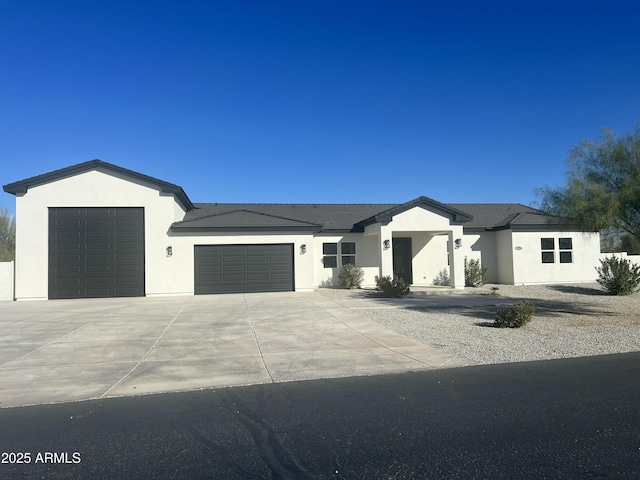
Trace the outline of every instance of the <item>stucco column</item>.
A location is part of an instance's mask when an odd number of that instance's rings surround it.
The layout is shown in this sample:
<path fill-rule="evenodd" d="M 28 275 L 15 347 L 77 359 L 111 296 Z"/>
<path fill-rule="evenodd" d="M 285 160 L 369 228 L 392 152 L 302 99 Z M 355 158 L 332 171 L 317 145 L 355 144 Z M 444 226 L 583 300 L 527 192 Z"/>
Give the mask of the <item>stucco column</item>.
<path fill-rule="evenodd" d="M 378 238 L 379 266 L 379 276 L 389 276 L 393 277 L 393 256 L 392 233 L 391 229 L 387 226 L 380 225 Z M 385 247 L 385 241 L 388 241 L 388 247 Z"/>
<path fill-rule="evenodd" d="M 456 248 L 455 242 L 458 238 L 462 241 L 463 237 L 462 226 L 452 226 L 453 230 L 448 233 L 448 238 L 450 265 L 450 283 L 452 288 L 463 289 L 465 285 L 464 270 L 464 257 L 462 248 Z"/>

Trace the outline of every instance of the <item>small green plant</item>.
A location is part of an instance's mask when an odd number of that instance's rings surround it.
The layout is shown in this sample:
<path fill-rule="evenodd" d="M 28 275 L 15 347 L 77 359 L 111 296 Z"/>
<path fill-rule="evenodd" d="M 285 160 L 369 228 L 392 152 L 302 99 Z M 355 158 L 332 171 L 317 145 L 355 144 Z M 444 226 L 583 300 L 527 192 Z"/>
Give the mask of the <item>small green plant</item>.
<path fill-rule="evenodd" d="M 495 286 L 494 286 L 490 288 L 490 295 L 494 296 L 498 296 L 500 295 L 499 291 L 499 287 Z"/>
<path fill-rule="evenodd" d="M 333 288 L 333 281 L 331 278 L 327 278 L 327 279 L 322 280 L 319 285 L 320 288 Z"/>
<path fill-rule="evenodd" d="M 436 286 L 450 286 L 450 279 L 449 272 L 447 268 L 445 268 L 439 272 L 433 280 L 433 285 Z"/>
<path fill-rule="evenodd" d="M 364 277 L 364 273 L 361 267 L 357 265 L 353 264 L 346 264 L 341 267 L 338 278 L 339 286 L 344 289 L 360 288 L 362 282 Z"/>
<path fill-rule="evenodd" d="M 498 309 L 497 317 L 493 325 L 500 328 L 518 328 L 523 326 L 529 322 L 535 312 L 535 306 L 531 303 L 526 301 L 519 304 L 514 304 L 502 309 Z"/>
<path fill-rule="evenodd" d="M 640 266 L 632 264 L 628 259 L 618 259 L 615 255 L 601 260 L 600 261 L 601 266 L 595 268 L 599 276 L 597 281 L 610 295 L 627 295 L 633 293 L 640 284 Z"/>
<path fill-rule="evenodd" d="M 398 297 L 406 295 L 410 292 L 409 288 L 405 281 L 401 278 L 396 276 L 392 277 L 386 276 L 381 277 L 375 276 L 376 287 L 376 291 L 380 292 L 383 297 Z"/>
<path fill-rule="evenodd" d="M 480 260 L 472 259 L 468 261 L 466 256 L 464 262 L 465 282 L 465 286 L 472 287 L 477 287 L 485 284 L 488 280 L 488 268 L 481 265 Z"/>

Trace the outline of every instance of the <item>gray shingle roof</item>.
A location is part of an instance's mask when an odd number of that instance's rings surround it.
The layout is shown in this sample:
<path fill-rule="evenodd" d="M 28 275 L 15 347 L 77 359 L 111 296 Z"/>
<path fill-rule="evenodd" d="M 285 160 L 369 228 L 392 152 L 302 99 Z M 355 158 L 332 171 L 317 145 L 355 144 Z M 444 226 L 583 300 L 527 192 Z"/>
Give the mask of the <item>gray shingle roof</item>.
<path fill-rule="evenodd" d="M 182 222 L 175 222 L 172 228 L 179 229 L 188 224 L 193 225 L 195 220 L 199 220 L 197 225 L 201 228 L 205 228 L 209 225 L 223 227 L 224 219 L 221 215 L 239 211 L 251 212 L 259 216 L 254 216 L 252 220 L 258 220 L 260 215 L 281 218 L 307 226 L 312 225 L 325 231 L 349 231 L 353 229 L 355 224 L 384 210 L 396 206 L 396 204 L 236 204 L 214 203 L 195 203 L 195 209 L 187 212 Z M 251 227 L 260 226 L 259 224 L 247 223 L 243 227 Z M 240 220 L 240 218 L 226 217 L 232 220 Z M 242 219 L 250 221 L 248 216 Z"/>
<path fill-rule="evenodd" d="M 451 206 L 469 213 L 473 215 L 473 219 L 464 225 L 464 230 L 482 230 L 496 228 L 508 228 L 517 216 L 524 213 L 536 216 L 536 224 L 548 223 L 549 217 L 538 210 L 521 204 L 513 203 L 505 203 L 503 204 L 448 204 Z"/>
<path fill-rule="evenodd" d="M 212 214 L 188 220 L 184 220 L 173 225 L 174 230 L 198 230 L 202 229 L 211 230 L 267 229 L 284 230 L 282 229 L 307 230 L 320 230 L 322 226 L 318 224 L 302 221 L 292 219 L 265 213 L 252 211 L 244 209 L 238 209 L 225 212 Z"/>
<path fill-rule="evenodd" d="M 497 228 L 508 228 L 514 220 L 520 223 L 533 218 L 536 224 L 547 223 L 548 218 L 533 208 L 518 204 L 441 204 L 425 197 L 421 197 L 404 204 L 256 204 L 196 203 L 194 210 L 188 211 L 182 222 L 177 222 L 171 227 L 175 230 L 198 229 L 222 230 L 227 229 L 310 229 L 341 232 L 362 230 L 362 225 L 398 212 L 427 200 L 433 202 L 433 206 L 451 215 L 455 221 L 464 222 L 464 230 L 483 230 Z M 525 217 L 517 217 L 521 214 L 529 214 Z"/>

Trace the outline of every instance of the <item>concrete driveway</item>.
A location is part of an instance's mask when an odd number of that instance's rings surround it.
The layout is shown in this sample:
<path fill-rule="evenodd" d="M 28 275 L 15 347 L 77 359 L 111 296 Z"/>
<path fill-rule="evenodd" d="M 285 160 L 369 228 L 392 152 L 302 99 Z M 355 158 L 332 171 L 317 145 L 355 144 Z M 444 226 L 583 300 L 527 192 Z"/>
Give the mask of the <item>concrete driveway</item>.
<path fill-rule="evenodd" d="M 366 375 L 467 365 L 474 363 L 450 353 L 435 349 L 391 331 L 365 318 L 358 309 L 389 306 L 373 299 L 331 299 L 317 292 L 299 293 L 288 292 L 223 295 L 144 298 L 122 298 L 0 303 L 0 407 L 73 401 L 131 395 L 311 379 Z"/>

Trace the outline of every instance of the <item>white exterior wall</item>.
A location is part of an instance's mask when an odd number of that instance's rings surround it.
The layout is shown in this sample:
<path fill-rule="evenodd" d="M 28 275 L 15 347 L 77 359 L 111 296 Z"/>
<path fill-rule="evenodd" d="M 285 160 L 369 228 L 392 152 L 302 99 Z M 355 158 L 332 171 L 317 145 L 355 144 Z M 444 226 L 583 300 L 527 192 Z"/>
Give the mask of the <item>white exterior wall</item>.
<path fill-rule="evenodd" d="M 512 232 L 512 247 L 514 267 L 513 284 L 569 283 L 592 282 L 596 280 L 597 274 L 595 267 L 599 265 L 600 251 L 600 244 L 599 233 L 587 232 L 564 232 L 560 231 L 540 232 Z M 555 262 L 543 264 L 541 258 L 541 238 L 554 238 L 555 250 Z M 558 238 L 572 238 L 572 263 L 559 263 L 559 253 Z"/>
<path fill-rule="evenodd" d="M 295 290 L 309 290 L 313 288 L 312 264 L 313 252 L 312 234 L 210 235 L 173 235 L 168 229 L 173 222 L 182 220 L 185 212 L 172 194 L 164 194 L 152 185 L 138 183 L 127 177 L 121 178 L 108 171 L 94 170 L 29 189 L 26 194 L 16 197 L 16 299 L 47 299 L 48 292 L 48 207 L 143 207 L 145 222 L 145 295 L 194 294 L 194 244 L 205 244 L 294 243 Z M 302 244 L 307 244 L 307 251 L 303 256 L 299 250 Z M 166 251 L 167 246 L 172 246 L 173 254 L 168 258 Z"/>
<path fill-rule="evenodd" d="M 512 234 L 512 230 L 503 230 L 495 232 L 496 248 L 497 270 L 498 274 L 497 283 L 510 284 L 514 284 L 514 252 Z"/>
<path fill-rule="evenodd" d="M 463 244 L 461 249 L 464 257 L 470 260 L 480 260 L 481 264 L 488 268 L 488 283 L 499 283 L 500 274 L 498 264 L 496 232 L 483 232 L 481 233 L 465 234 L 463 238 Z"/>
<path fill-rule="evenodd" d="M 356 264 L 363 268 L 364 276 L 362 287 L 375 287 L 375 276 L 379 274 L 378 235 L 365 235 L 361 233 L 346 233 L 348 234 L 330 235 L 318 235 L 313 238 L 313 256 L 312 263 L 308 266 L 309 271 L 313 272 L 313 285 L 316 287 L 320 286 L 324 281 L 330 280 L 334 286 L 338 287 L 338 277 L 341 265 L 340 256 L 341 258 L 340 242 L 356 242 Z M 323 243 L 339 243 L 338 250 L 337 268 L 325 268 L 323 262 Z"/>
<path fill-rule="evenodd" d="M 14 300 L 14 262 L 0 262 L 0 301 L 10 301 Z"/>
<path fill-rule="evenodd" d="M 411 238 L 412 243 L 413 263 L 413 284 L 419 286 L 426 286 L 433 285 L 433 281 L 440 271 L 446 269 L 450 276 L 450 270 L 447 261 L 448 256 L 447 249 L 448 235 L 435 235 L 420 233 L 413 233 L 407 236 Z"/>
<path fill-rule="evenodd" d="M 457 288 L 464 288 L 464 270 L 462 249 L 455 249 L 453 245 L 455 240 L 463 238 L 463 227 L 459 225 L 451 225 L 449 218 L 420 207 L 415 207 L 394 216 L 388 227 L 396 237 L 412 237 L 413 271 L 414 285 L 432 285 L 434 276 L 447 265 L 446 248 L 446 241 L 450 241 L 450 269 L 451 286 Z M 429 236 L 435 239 L 427 242 Z"/>
<path fill-rule="evenodd" d="M 182 219 L 184 212 L 171 194 L 163 194 L 156 187 L 135 182 L 128 178 L 121 178 L 108 171 L 93 170 L 42 185 L 29 188 L 25 194 L 16 197 L 16 281 L 15 294 L 17 300 L 36 299 L 46 299 L 48 295 L 48 207 L 143 207 L 145 219 L 145 278 L 147 294 L 165 291 L 173 273 L 166 263 L 167 231 L 172 222 Z"/>
<path fill-rule="evenodd" d="M 274 234 L 262 233 L 258 234 L 246 233 L 228 233 L 214 234 L 206 233 L 202 234 L 194 233 L 171 233 L 166 239 L 167 246 L 172 246 L 172 256 L 163 258 L 167 271 L 172 271 L 171 276 L 164 279 L 161 290 L 146 293 L 149 295 L 186 294 L 194 294 L 194 273 L 195 245 L 212 245 L 233 244 L 237 245 L 258 244 L 293 244 L 294 274 L 295 291 L 312 291 L 314 287 L 313 276 L 314 242 L 313 235 L 308 233 Z M 301 249 L 302 244 L 306 246 L 306 251 L 303 255 Z"/>

